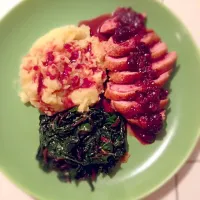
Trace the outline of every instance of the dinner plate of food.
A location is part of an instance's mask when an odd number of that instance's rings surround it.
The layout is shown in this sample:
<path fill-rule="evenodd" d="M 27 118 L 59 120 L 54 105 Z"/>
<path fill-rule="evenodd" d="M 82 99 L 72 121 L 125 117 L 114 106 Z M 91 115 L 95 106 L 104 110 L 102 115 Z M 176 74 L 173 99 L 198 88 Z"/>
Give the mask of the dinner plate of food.
<path fill-rule="evenodd" d="M 0 170 L 18 186 L 26 192 L 37 199 L 46 200 L 59 200 L 69 198 L 94 200 L 107 199 L 125 200 L 143 198 L 158 188 L 173 176 L 186 160 L 192 151 L 199 136 L 199 123 L 200 97 L 198 91 L 200 68 L 200 57 L 195 43 L 187 30 L 177 18 L 166 8 L 158 2 L 149 0 L 73 1 L 26 0 L 21 2 L 8 13 L 0 22 L 0 65 L 1 117 L 0 148 Z"/>

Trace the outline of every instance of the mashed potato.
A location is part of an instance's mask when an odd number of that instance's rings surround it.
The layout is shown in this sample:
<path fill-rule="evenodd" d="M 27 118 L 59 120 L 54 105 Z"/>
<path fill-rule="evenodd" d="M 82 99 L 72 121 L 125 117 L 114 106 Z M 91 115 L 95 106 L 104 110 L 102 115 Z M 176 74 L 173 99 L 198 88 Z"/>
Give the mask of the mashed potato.
<path fill-rule="evenodd" d="M 25 103 L 29 102 L 41 111 L 49 115 L 52 115 L 56 113 L 72 107 L 76 105 L 78 106 L 79 111 L 87 111 L 88 107 L 99 101 L 99 94 L 103 92 L 103 84 L 106 78 L 105 70 L 101 67 L 104 60 L 104 51 L 97 37 L 91 37 L 89 27 L 85 26 L 77 27 L 72 25 L 55 29 L 54 29 L 34 43 L 27 56 L 23 58 L 20 70 L 21 93 L 20 94 L 21 100 Z"/>

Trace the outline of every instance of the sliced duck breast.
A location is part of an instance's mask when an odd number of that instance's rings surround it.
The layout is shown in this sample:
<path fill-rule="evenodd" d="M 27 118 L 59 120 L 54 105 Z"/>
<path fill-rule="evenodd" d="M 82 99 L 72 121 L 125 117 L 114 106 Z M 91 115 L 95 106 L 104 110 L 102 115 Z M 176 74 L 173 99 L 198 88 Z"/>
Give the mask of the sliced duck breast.
<path fill-rule="evenodd" d="M 115 110 L 125 116 L 130 118 L 131 117 L 135 116 L 135 115 L 144 113 L 146 112 L 142 109 L 141 104 L 140 104 L 135 101 L 111 101 L 111 105 L 113 108 Z M 160 101 L 160 110 L 164 109 L 168 104 L 169 100 L 170 99 L 165 99 Z"/>
<path fill-rule="evenodd" d="M 127 64 L 127 59 L 128 59 L 127 57 L 117 58 L 116 58 L 106 55 L 105 58 L 105 62 L 104 64 L 105 68 L 111 71 L 131 71 L 131 69 Z"/>
<path fill-rule="evenodd" d="M 108 41 L 104 43 L 104 48 L 106 52 L 107 55 L 113 57 L 118 57 L 127 56 L 130 52 L 131 51 L 135 48 L 136 43 L 135 38 L 131 38 L 131 39 L 124 41 L 126 42 L 116 43 L 114 41 L 112 36 Z"/>
<path fill-rule="evenodd" d="M 177 53 L 175 52 L 171 52 L 169 53 L 161 60 L 153 63 L 152 65 L 152 69 L 157 71 L 157 72 L 159 75 L 170 70 L 174 67 L 175 64 L 177 59 Z"/>
<path fill-rule="evenodd" d="M 118 25 L 118 17 L 116 16 L 112 17 L 111 18 L 106 20 L 101 26 L 99 29 L 99 32 L 103 34 L 113 34 Z M 142 15 L 144 19 L 145 21 L 147 16 L 146 13 L 142 13 L 141 15 Z"/>
<path fill-rule="evenodd" d="M 109 37 L 111 38 L 106 42 L 104 43 L 104 47 L 107 55 L 113 57 L 120 57 L 128 55 L 130 52 L 131 51 L 135 48 L 136 44 L 139 41 L 134 37 L 130 38 L 130 39 L 125 41 L 125 42 L 118 43 L 114 42 L 113 37 Z M 147 33 L 141 40 L 141 42 L 145 43 L 147 45 L 153 45 L 155 43 L 159 42 L 160 40 L 159 36 L 154 32 L 149 32 L 151 33 Z"/>
<path fill-rule="evenodd" d="M 160 41 L 160 37 L 153 31 L 151 32 L 150 32 L 145 35 L 144 36 L 141 40 L 141 42 L 145 43 L 146 45 L 150 46 Z"/>
<path fill-rule="evenodd" d="M 122 100 L 133 100 L 135 98 L 136 92 L 137 91 L 142 91 L 142 87 L 133 85 L 128 85 L 114 84 L 110 82 L 108 83 L 107 84 L 107 88 L 105 92 L 105 97 L 108 99 L 119 101 Z"/>
<path fill-rule="evenodd" d="M 108 77 L 109 75 L 109 80 L 114 83 L 119 84 L 132 84 L 139 80 L 142 76 L 142 74 L 137 72 L 123 71 L 121 72 L 109 72 Z M 172 74 L 172 70 L 170 70 L 162 74 L 155 80 L 154 81 L 156 85 L 161 87 L 165 85 L 165 84 L 168 80 L 170 77 L 171 72 Z"/>
<path fill-rule="evenodd" d="M 118 23 L 117 20 L 119 18 L 115 17 L 113 17 L 105 21 L 102 25 L 99 30 L 100 33 L 107 34 L 113 34 L 116 28 Z"/>
<path fill-rule="evenodd" d="M 152 69 L 157 71 L 160 75 L 161 74 L 165 72 L 168 71 L 173 68 L 175 63 L 176 63 L 177 57 L 177 56 L 176 52 L 171 52 L 167 54 L 166 55 L 162 60 L 160 60 L 152 63 Z M 128 57 L 119 58 L 115 58 L 108 56 L 106 56 L 105 59 L 105 66 L 108 70 L 113 71 L 131 71 L 131 70 L 130 66 L 127 65 L 127 61 Z"/>
<path fill-rule="evenodd" d="M 167 53 L 168 49 L 166 44 L 164 42 L 160 42 L 156 44 L 150 49 L 151 54 L 151 58 L 154 60 L 156 60 L 163 56 Z"/>
<path fill-rule="evenodd" d="M 155 80 L 154 81 L 154 82 L 157 86 L 162 87 L 166 84 L 169 79 L 171 74 L 173 70 L 170 70 L 162 74 Z"/>
<path fill-rule="evenodd" d="M 109 80 L 113 82 L 113 83 L 122 84 L 130 84 L 134 83 L 140 79 L 142 74 L 137 72 L 125 71 L 121 71 L 123 72 L 109 72 L 108 77 L 109 75 Z"/>

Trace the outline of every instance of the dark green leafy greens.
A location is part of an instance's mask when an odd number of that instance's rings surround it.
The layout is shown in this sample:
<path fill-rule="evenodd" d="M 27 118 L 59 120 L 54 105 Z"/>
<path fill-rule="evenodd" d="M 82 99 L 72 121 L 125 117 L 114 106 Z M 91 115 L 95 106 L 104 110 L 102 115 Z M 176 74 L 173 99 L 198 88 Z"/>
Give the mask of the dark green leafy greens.
<path fill-rule="evenodd" d="M 76 179 L 80 179 L 95 178 L 98 173 L 109 173 L 112 169 L 120 160 L 124 156 L 127 151 L 126 146 L 126 132 L 124 119 L 118 113 L 109 113 L 105 112 L 101 109 L 91 108 L 89 112 L 81 113 L 77 111 L 77 107 L 73 109 L 59 113 L 53 116 L 40 115 L 40 144 L 36 158 L 40 161 L 40 165 L 44 170 L 49 171 L 54 170 L 58 172 L 58 177 L 64 181 Z"/>

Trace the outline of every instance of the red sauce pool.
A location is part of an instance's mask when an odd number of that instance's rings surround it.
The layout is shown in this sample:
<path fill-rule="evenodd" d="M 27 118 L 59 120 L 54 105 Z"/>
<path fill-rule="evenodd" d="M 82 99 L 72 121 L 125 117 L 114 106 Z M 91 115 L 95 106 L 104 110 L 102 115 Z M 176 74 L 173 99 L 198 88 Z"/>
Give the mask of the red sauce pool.
<path fill-rule="evenodd" d="M 127 152 L 120 160 L 121 163 L 127 163 L 129 158 L 130 158 L 131 155 Z"/>
<path fill-rule="evenodd" d="M 130 135 L 135 137 L 141 144 L 146 145 L 154 143 L 156 139 L 156 135 L 152 134 L 145 134 L 144 130 L 136 126 L 132 125 L 131 125 L 127 123 L 127 131 Z"/>
<path fill-rule="evenodd" d="M 99 28 L 104 22 L 110 18 L 111 18 L 111 14 L 105 14 L 103 15 L 102 15 L 96 18 L 89 20 L 85 20 L 80 22 L 79 25 L 79 26 L 84 25 L 85 25 L 89 26 L 91 30 L 90 29 L 91 33 L 91 36 L 95 36 L 99 38 L 101 41 L 104 40 L 108 40 L 108 36 L 107 38 L 106 36 L 99 33 Z"/>

